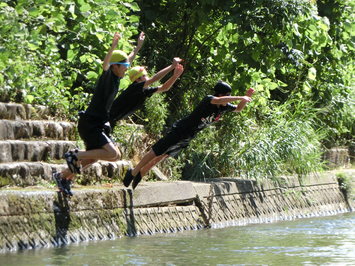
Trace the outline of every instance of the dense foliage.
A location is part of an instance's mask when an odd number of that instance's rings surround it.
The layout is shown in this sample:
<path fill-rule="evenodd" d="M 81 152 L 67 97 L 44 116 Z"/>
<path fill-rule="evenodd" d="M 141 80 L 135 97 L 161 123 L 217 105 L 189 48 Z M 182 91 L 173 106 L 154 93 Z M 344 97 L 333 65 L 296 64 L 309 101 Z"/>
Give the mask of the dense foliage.
<path fill-rule="evenodd" d="M 76 111 L 85 107 L 100 70 L 101 61 L 110 44 L 112 33 L 117 30 L 125 33 L 119 47 L 129 52 L 139 30 L 145 31 L 148 37 L 140 54 L 139 62 L 155 70 L 167 66 L 175 55 L 185 59 L 185 71 L 179 82 L 164 96 L 155 96 L 133 120 L 145 125 L 152 137 L 158 137 L 164 128 L 191 111 L 218 79 L 225 80 L 233 86 L 233 94 L 242 95 L 248 87 L 254 87 L 257 92 L 252 103 L 242 113 L 227 115 L 222 122 L 202 132 L 176 160 L 164 163 L 174 175 L 181 174 L 186 178 L 202 178 L 220 175 L 242 175 L 248 177 L 272 177 L 287 173 L 305 174 L 321 167 L 321 154 L 325 147 L 336 145 L 354 145 L 354 88 L 354 2 L 350 0 L 248 0 L 238 1 L 218 0 L 125 1 L 89 0 L 55 0 L 4 1 L 0 5 L 0 70 L 1 100 L 14 100 L 45 104 L 56 108 L 66 115 L 75 116 Z"/>
<path fill-rule="evenodd" d="M 5 1 L 0 2 L 0 12 L 1 28 L 0 47 L 1 51 L 0 58 L 0 84 L 2 92 L 0 100 L 13 100 L 44 104 L 55 108 L 67 115 L 76 115 L 77 109 L 82 109 L 87 103 L 97 78 L 100 73 L 102 61 L 111 43 L 112 35 L 115 31 L 124 32 L 124 37 L 118 46 L 129 53 L 132 48 L 129 42 L 131 36 L 138 33 L 137 29 L 139 18 L 132 13 L 138 10 L 137 4 L 132 1 L 126 1 L 121 6 L 118 1 L 98 0 L 78 0 L 74 1 L 62 0 L 29 0 Z"/>

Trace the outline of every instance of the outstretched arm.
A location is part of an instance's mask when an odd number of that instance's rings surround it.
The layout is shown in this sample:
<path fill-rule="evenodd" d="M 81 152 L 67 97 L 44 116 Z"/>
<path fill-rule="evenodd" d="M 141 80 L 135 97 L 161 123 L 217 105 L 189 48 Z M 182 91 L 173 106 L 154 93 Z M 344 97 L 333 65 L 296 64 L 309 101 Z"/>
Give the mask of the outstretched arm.
<path fill-rule="evenodd" d="M 136 56 L 140 50 L 144 42 L 145 38 L 145 33 L 143 32 L 141 32 L 138 38 L 137 45 L 134 49 L 129 55 L 128 58 L 129 63 L 132 64 L 133 61 Z"/>
<path fill-rule="evenodd" d="M 148 87 L 155 82 L 158 81 L 164 77 L 171 71 L 183 60 L 178 57 L 176 57 L 173 59 L 173 63 L 169 66 L 161 70 L 157 73 L 151 78 L 146 81 L 145 80 L 144 88 L 146 88 Z"/>
<path fill-rule="evenodd" d="M 109 69 L 110 65 L 110 60 L 113 52 L 116 48 L 119 40 L 120 40 L 121 36 L 117 31 L 114 35 L 111 47 L 110 48 L 104 59 L 103 65 L 102 66 L 104 71 L 107 71 Z"/>
<path fill-rule="evenodd" d="M 214 97 L 211 101 L 211 103 L 216 105 L 219 104 L 225 104 L 230 102 L 239 101 L 237 100 L 249 102 L 251 101 L 251 98 L 247 96 L 222 96 L 220 97 Z"/>
<path fill-rule="evenodd" d="M 183 66 L 181 64 L 177 64 L 177 66 L 175 67 L 173 75 L 166 81 L 163 85 L 159 86 L 157 92 L 163 92 L 168 91 L 178 78 L 180 77 L 184 70 Z"/>
<path fill-rule="evenodd" d="M 243 110 L 247 103 L 247 101 L 242 100 L 238 105 L 235 111 L 236 112 L 241 112 Z M 253 88 L 249 88 L 246 93 L 246 96 L 251 97 L 255 91 Z"/>

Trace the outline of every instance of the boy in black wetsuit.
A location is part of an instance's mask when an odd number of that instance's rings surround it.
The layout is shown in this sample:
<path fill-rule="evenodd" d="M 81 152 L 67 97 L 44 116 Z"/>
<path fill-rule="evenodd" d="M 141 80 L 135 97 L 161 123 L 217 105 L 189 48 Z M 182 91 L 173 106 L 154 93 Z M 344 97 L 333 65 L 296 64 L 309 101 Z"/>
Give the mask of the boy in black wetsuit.
<path fill-rule="evenodd" d="M 61 172 L 57 172 L 53 173 L 53 178 L 56 182 L 59 189 L 65 194 L 71 196 L 72 194 L 70 184 L 75 173 L 80 173 L 81 167 L 80 162 L 85 166 L 93 163 L 99 160 L 116 160 L 120 155 L 119 151 L 112 141 L 106 129 L 109 118 L 110 109 L 118 91 L 121 78 L 123 78 L 126 71 L 130 64 L 142 45 L 144 40 L 144 33 L 140 33 L 137 46 L 133 52 L 128 56 L 125 52 L 116 49 L 118 42 L 121 37 L 117 31 L 114 35 L 111 47 L 105 57 L 103 64 L 103 72 L 99 78 L 91 101 L 86 111 L 80 113 L 78 124 L 78 131 L 86 146 L 86 151 L 80 151 L 76 150 L 67 152 L 65 158 L 69 168 Z"/>
<path fill-rule="evenodd" d="M 130 169 L 128 170 L 124 179 L 124 184 L 127 188 L 133 180 L 132 187 L 135 188 L 141 180 L 144 175 L 155 165 L 169 156 L 174 156 L 182 149 L 188 146 L 189 142 L 195 137 L 197 133 L 214 122 L 218 121 L 222 114 L 229 111 L 240 112 L 245 107 L 246 103 L 251 101 L 251 96 L 255 90 L 249 89 L 246 94 L 246 96 L 230 96 L 232 89 L 227 83 L 219 81 L 214 88 L 215 94 L 206 96 L 199 104 L 191 114 L 180 120 L 175 123 L 167 134 L 152 146 L 151 150 L 146 154 L 144 156 L 134 169 Z M 230 104 L 230 102 L 237 101 L 241 101 L 238 106 Z"/>
<path fill-rule="evenodd" d="M 130 79 L 133 83 L 116 98 L 113 103 L 110 110 L 110 125 L 107 125 L 105 129 L 105 133 L 108 134 L 112 132 L 118 121 L 125 118 L 141 107 L 146 99 L 156 93 L 168 91 L 178 78 L 179 78 L 183 71 L 183 66 L 178 62 L 182 62 L 180 58 L 176 57 L 171 65 L 163 69 L 151 78 L 148 77 L 146 70 L 142 67 L 135 67 L 128 71 Z M 172 70 L 174 70 L 173 74 L 163 85 L 156 87 L 148 87 L 153 83 L 161 79 Z M 85 169 L 95 162 L 97 162 L 88 160 L 82 163 L 83 169 Z M 120 158 L 116 157 L 114 158 L 105 160 L 112 161 L 116 161 Z"/>
<path fill-rule="evenodd" d="M 161 70 L 157 73 L 151 78 L 147 77 L 147 72 L 144 67 L 137 66 L 129 70 L 128 74 L 130 79 L 133 83 L 116 98 L 112 105 L 110 112 L 110 123 L 112 130 L 113 130 L 117 122 L 118 121 L 125 118 L 136 111 L 136 110 L 142 106 L 147 98 L 151 97 L 154 93 L 158 93 L 168 91 L 175 82 L 180 76 L 183 72 L 183 66 L 178 63 L 182 61 L 179 57 L 175 57 L 171 65 Z M 173 74 L 163 85 L 156 87 L 149 87 L 150 85 L 166 76 L 171 70 L 174 70 Z"/>

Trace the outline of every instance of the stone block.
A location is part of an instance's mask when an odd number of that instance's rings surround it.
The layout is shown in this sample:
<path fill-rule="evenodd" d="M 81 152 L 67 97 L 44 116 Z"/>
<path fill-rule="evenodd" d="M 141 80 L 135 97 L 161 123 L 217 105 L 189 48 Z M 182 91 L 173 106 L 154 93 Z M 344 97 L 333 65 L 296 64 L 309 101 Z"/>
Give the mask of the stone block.
<path fill-rule="evenodd" d="M 52 139 L 62 139 L 64 138 L 63 129 L 61 125 L 57 123 L 53 123 L 47 122 L 46 124 L 45 122 L 46 136 Z"/>
<path fill-rule="evenodd" d="M 132 202 L 134 207 L 151 206 L 161 206 L 168 205 L 171 203 L 186 202 L 194 200 L 196 196 L 195 191 L 191 182 L 185 181 L 178 181 L 176 182 L 155 182 L 148 182 L 146 183 L 142 182 L 133 192 L 133 200 Z"/>
<path fill-rule="evenodd" d="M 224 195 L 238 193 L 245 193 L 253 191 L 257 181 L 240 179 L 230 178 L 215 178 L 213 179 L 208 179 L 207 182 L 211 184 L 213 191 L 214 195 L 218 196 L 220 195 Z"/>
<path fill-rule="evenodd" d="M 192 182 L 193 187 L 196 195 L 198 195 L 198 196 L 201 200 L 209 197 L 210 195 L 211 197 L 211 184 L 207 183 L 197 182 Z"/>
<path fill-rule="evenodd" d="M 7 140 L 37 138 L 45 138 L 66 140 L 70 140 L 75 139 L 75 127 L 73 123 L 66 122 L 44 121 L 38 121 L 16 120 L 0 120 L 0 140 Z"/>
<path fill-rule="evenodd" d="M 14 139 L 14 136 L 12 128 L 8 120 L 0 120 L 0 140 L 13 139 Z"/>
<path fill-rule="evenodd" d="M 10 143 L 5 141 L 0 141 L 0 162 L 11 162 L 12 160 L 12 148 Z"/>
<path fill-rule="evenodd" d="M 32 124 L 32 131 L 33 137 L 38 137 L 36 138 L 45 137 L 45 130 L 44 123 L 41 121 L 33 121 Z"/>
<path fill-rule="evenodd" d="M 26 111 L 22 104 L 8 103 L 5 104 L 5 105 L 7 110 L 5 115 L 4 113 L 4 115 L 3 119 L 17 120 L 26 119 Z"/>
<path fill-rule="evenodd" d="M 163 180 L 167 181 L 168 179 L 165 175 L 158 167 L 154 166 L 151 170 L 153 174 L 157 180 Z"/>
<path fill-rule="evenodd" d="M 60 126 L 62 127 L 63 133 L 63 138 L 65 138 L 67 140 L 75 140 L 76 126 L 74 123 L 66 122 L 59 122 Z"/>
<path fill-rule="evenodd" d="M 95 188 L 93 187 L 89 189 L 73 189 L 75 196 L 71 198 L 69 204 L 70 210 L 74 212 L 78 211 L 89 210 L 96 210 L 111 209 L 122 208 L 125 206 L 123 193 L 124 195 L 125 191 L 119 188 L 104 189 L 106 188 Z"/>
<path fill-rule="evenodd" d="M 30 125 L 30 124 L 25 121 L 14 121 L 12 124 L 14 134 L 14 138 L 17 139 L 30 138 L 32 134 L 32 129 Z"/>
<path fill-rule="evenodd" d="M 69 141 L 33 141 L 11 140 L 6 141 L 0 141 L 0 153 L 1 155 L 0 162 L 23 161 L 27 160 L 32 161 L 46 161 L 50 159 L 63 159 L 64 153 L 69 150 L 75 148 L 75 142 Z"/>
<path fill-rule="evenodd" d="M 0 103 L 0 119 L 6 119 L 7 115 L 7 111 L 6 104 L 1 102 Z"/>
<path fill-rule="evenodd" d="M 323 158 L 327 164 L 328 167 L 333 168 L 342 167 L 346 167 L 349 165 L 350 161 L 349 151 L 348 147 L 334 147 L 329 149 L 324 153 L 324 154 Z"/>
<path fill-rule="evenodd" d="M 322 173 L 314 173 L 304 177 L 300 180 L 302 186 L 318 185 L 325 184 L 336 184 L 338 183 L 336 177 L 334 173 L 330 172 L 326 172 Z"/>

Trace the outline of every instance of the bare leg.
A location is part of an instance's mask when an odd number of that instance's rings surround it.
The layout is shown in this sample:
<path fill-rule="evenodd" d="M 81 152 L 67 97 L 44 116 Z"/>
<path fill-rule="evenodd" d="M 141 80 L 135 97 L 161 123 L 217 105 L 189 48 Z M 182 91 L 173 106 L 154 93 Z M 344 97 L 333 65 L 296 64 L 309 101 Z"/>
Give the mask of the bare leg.
<path fill-rule="evenodd" d="M 157 157 L 152 149 L 147 153 L 145 154 L 141 160 L 132 171 L 132 175 L 135 176 L 137 175 L 141 168 L 148 164 L 151 161 Z"/>
<path fill-rule="evenodd" d="M 116 161 L 120 160 L 122 158 L 122 154 L 120 149 L 117 147 L 116 147 L 118 152 L 116 157 L 110 158 L 112 159 L 107 159 L 107 161 L 115 162 Z"/>
<path fill-rule="evenodd" d="M 116 161 L 120 159 L 121 157 L 121 153 L 118 148 L 113 145 L 111 146 L 112 143 L 107 143 L 102 149 L 88 150 L 90 151 L 80 152 L 82 158 L 83 157 L 89 156 L 93 154 L 96 155 L 101 155 L 102 151 L 107 151 L 113 155 L 117 155 L 115 157 L 111 157 L 106 159 L 108 161 Z M 98 161 L 98 159 L 91 159 L 79 158 L 81 159 L 80 161 L 82 166 L 82 170 L 84 170 L 88 168 L 94 163 Z M 73 179 L 75 175 L 75 174 L 68 169 L 63 170 L 61 173 L 62 178 L 67 179 Z M 116 153 L 115 153 L 113 148 L 117 149 L 116 150 Z"/>
<path fill-rule="evenodd" d="M 77 155 L 78 159 L 81 160 L 86 159 L 105 160 L 112 160 L 118 157 L 119 155 L 119 151 L 117 147 L 112 143 L 110 142 L 105 145 L 101 148 L 87 151 L 79 151 Z"/>
<path fill-rule="evenodd" d="M 140 172 L 142 177 L 154 166 L 168 157 L 170 155 L 164 154 L 162 155 L 161 155 L 155 158 L 148 163 L 140 169 Z"/>

